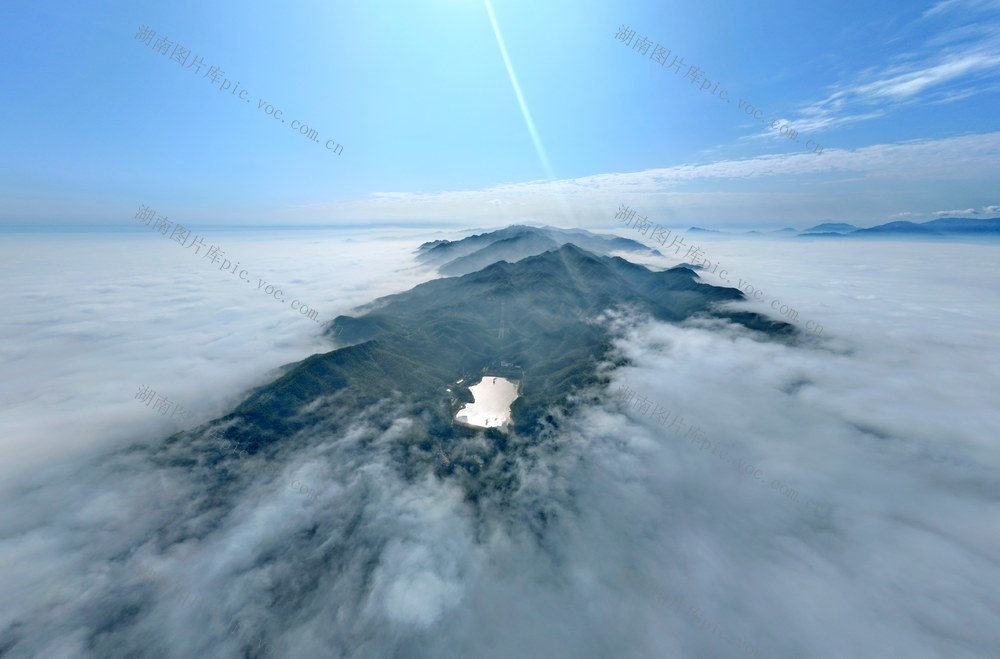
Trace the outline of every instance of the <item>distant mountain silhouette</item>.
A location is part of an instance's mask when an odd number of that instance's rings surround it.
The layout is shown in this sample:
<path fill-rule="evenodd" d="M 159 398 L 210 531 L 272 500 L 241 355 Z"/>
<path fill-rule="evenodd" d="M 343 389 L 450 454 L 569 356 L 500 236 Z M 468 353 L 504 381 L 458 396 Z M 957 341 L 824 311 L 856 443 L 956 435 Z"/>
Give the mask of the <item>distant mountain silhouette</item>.
<path fill-rule="evenodd" d="M 917 223 L 906 221 L 891 222 L 866 229 L 860 229 L 851 233 L 851 237 L 890 235 L 936 236 L 983 235 L 1000 235 L 1000 218 L 984 219 L 960 218 L 941 218 L 921 223 Z"/>
<path fill-rule="evenodd" d="M 1000 233 L 1000 218 L 983 219 L 961 218 L 955 218 L 947 217 L 933 220 L 926 222 L 921 225 L 930 228 L 935 231 L 947 234 L 948 233 L 974 234 L 983 233 Z"/>
<path fill-rule="evenodd" d="M 846 223 L 833 223 L 827 222 L 809 228 L 802 231 L 803 234 L 812 233 L 846 233 L 858 230 L 860 227 Z"/>
<path fill-rule="evenodd" d="M 500 230 L 474 235 L 458 241 L 435 241 L 422 244 L 417 251 L 417 260 L 425 264 L 437 266 L 439 273 L 448 276 L 458 276 L 474 272 L 499 261 L 515 262 L 567 244 L 572 244 L 597 254 L 606 255 L 614 251 L 648 254 L 659 253 L 642 243 L 617 236 L 600 235 L 581 230 L 567 230 L 549 226 L 537 227 L 522 225 L 514 225 Z"/>
<path fill-rule="evenodd" d="M 889 237 L 893 236 L 934 237 L 986 235 L 1000 235 L 1000 218 L 983 219 L 963 218 L 942 218 L 919 223 L 908 221 L 895 221 L 862 229 L 856 228 L 846 232 L 839 231 L 837 227 L 852 227 L 847 224 L 822 224 L 807 230 L 799 235 L 813 237 L 848 235 L 853 238 L 866 237 Z M 824 227 L 826 231 L 818 231 Z"/>
<path fill-rule="evenodd" d="M 559 247 L 560 243 L 541 233 L 532 231 L 525 231 L 514 236 L 493 242 L 471 254 L 454 259 L 439 267 L 438 271 L 443 275 L 454 276 L 466 274 L 474 272 L 499 261 L 515 262 Z"/>
<path fill-rule="evenodd" d="M 896 221 L 882 224 L 867 228 L 860 228 L 852 224 L 844 223 L 825 222 L 801 231 L 789 228 L 764 232 L 757 230 L 752 230 L 737 234 L 693 226 L 688 229 L 688 233 L 709 233 L 752 236 L 784 234 L 812 238 L 834 238 L 848 236 L 853 238 L 902 236 L 923 237 L 973 236 L 1000 235 L 1000 218 L 990 218 L 984 219 L 947 217 L 924 222 Z"/>

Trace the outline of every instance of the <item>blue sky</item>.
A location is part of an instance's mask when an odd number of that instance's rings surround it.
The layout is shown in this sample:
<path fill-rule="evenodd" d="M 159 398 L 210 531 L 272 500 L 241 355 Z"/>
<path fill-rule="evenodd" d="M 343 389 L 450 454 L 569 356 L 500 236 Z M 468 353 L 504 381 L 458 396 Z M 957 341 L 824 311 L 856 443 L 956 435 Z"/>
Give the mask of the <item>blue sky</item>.
<path fill-rule="evenodd" d="M 98 7 L 43 1 L 0 7 L 0 89 L 0 225 L 127 223 L 141 202 L 187 225 L 423 223 L 486 226 L 528 221 L 593 227 L 612 226 L 611 214 L 623 202 L 666 224 L 742 227 L 807 226 L 826 219 L 868 225 L 896 219 L 924 220 L 945 214 L 1000 216 L 1000 1 L 863 2 L 631 2 L 492 0 L 493 13 L 539 140 L 534 143 L 483 0 L 445 0 L 273 3 L 104 3 Z M 685 59 L 679 75 L 614 37 L 623 24 Z M 204 59 L 198 74 L 134 38 L 142 24 Z M 739 109 L 745 102 L 800 132 L 798 144 Z M 701 91 L 684 77 L 694 65 L 729 94 L 728 102 Z M 203 77 L 211 65 L 248 92 L 244 101 Z M 290 128 L 293 119 L 318 130 L 318 143 Z M 281 110 L 285 124 L 257 108 L 261 99 Z M 323 146 L 331 139 L 343 147 L 339 157 Z M 806 139 L 824 145 L 819 155 L 805 148 Z"/>

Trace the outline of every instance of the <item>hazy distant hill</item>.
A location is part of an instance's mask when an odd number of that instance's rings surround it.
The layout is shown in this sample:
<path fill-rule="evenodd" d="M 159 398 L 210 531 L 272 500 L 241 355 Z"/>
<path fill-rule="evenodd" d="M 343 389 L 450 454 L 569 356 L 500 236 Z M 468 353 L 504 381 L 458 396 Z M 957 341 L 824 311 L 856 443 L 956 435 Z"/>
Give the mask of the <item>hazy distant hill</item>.
<path fill-rule="evenodd" d="M 941 218 L 924 222 L 896 221 L 877 225 L 870 228 L 862 228 L 846 223 L 825 222 L 799 232 L 788 228 L 775 231 L 763 232 L 757 230 L 744 232 L 742 235 L 752 236 L 783 234 L 812 238 L 837 238 L 847 236 L 854 238 L 865 237 L 911 236 L 916 237 L 978 236 L 1000 235 L 1000 218 L 977 219 L 971 218 Z M 726 233 L 736 235 L 731 233 L 691 226 L 688 233 Z"/>
<path fill-rule="evenodd" d="M 499 261 L 514 262 L 568 244 L 572 244 L 597 254 L 606 255 L 615 251 L 648 254 L 653 252 L 649 247 L 638 242 L 616 236 L 604 236 L 581 230 L 568 230 L 545 226 L 537 227 L 522 225 L 513 225 L 504 229 L 471 236 L 458 241 L 437 241 L 425 243 L 418 248 L 417 259 L 423 263 L 437 266 L 440 273 L 449 276 L 456 276 L 474 272 Z"/>
<path fill-rule="evenodd" d="M 802 231 L 803 234 L 814 233 L 846 233 L 858 230 L 860 227 L 846 223 L 831 223 L 827 222 L 809 228 Z"/>
<path fill-rule="evenodd" d="M 860 229 L 851 233 L 852 237 L 900 235 L 921 236 L 933 237 L 937 236 L 1000 235 L 1000 218 L 984 219 L 960 218 L 942 218 L 920 223 L 904 221 L 891 222 L 866 229 Z"/>
<path fill-rule="evenodd" d="M 494 263 L 501 261 L 515 262 L 559 247 L 560 243 L 539 232 L 531 231 L 525 231 L 514 236 L 493 242 L 471 254 L 454 259 L 439 267 L 438 271 L 443 275 L 450 276 L 456 276 L 474 272 Z"/>
<path fill-rule="evenodd" d="M 850 234 L 856 236 L 883 234 L 900 234 L 923 235 L 939 235 L 934 230 L 921 224 L 907 221 L 896 221 L 865 229 L 858 229 Z"/>
<path fill-rule="evenodd" d="M 417 251 L 417 259 L 422 263 L 439 266 L 450 261 L 470 254 L 496 241 L 514 237 L 534 228 L 520 225 L 513 225 L 496 231 L 473 235 L 458 241 L 440 240 L 422 244 Z"/>
<path fill-rule="evenodd" d="M 945 234 L 969 234 L 992 233 L 1000 233 L 1000 218 L 984 219 L 958 218 L 940 218 L 923 223 L 921 226 L 927 227 L 937 232 Z"/>

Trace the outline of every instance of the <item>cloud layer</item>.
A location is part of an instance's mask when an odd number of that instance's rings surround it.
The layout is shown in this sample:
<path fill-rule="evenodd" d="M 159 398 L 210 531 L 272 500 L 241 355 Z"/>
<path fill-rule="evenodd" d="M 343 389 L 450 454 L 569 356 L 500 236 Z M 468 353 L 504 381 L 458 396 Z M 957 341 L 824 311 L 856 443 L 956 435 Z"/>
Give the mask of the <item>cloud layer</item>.
<path fill-rule="evenodd" d="M 1000 586 L 996 411 L 998 318 L 993 247 L 972 244 L 854 243 L 705 240 L 705 253 L 824 324 L 824 336 L 795 343 L 765 342 L 736 327 L 701 320 L 674 327 L 614 309 L 598 320 L 612 329 L 625 367 L 603 366 L 611 385 L 581 394 L 582 410 L 535 437 L 513 437 L 503 452 L 480 435 L 456 441 L 448 453 L 454 472 L 441 472 L 442 457 L 421 448 L 427 432 L 421 414 L 402 399 L 385 400 L 366 410 L 346 411 L 334 397 L 309 404 L 327 419 L 265 456 L 237 456 L 194 433 L 167 447 L 161 439 L 169 428 L 135 422 L 149 410 L 131 400 L 138 363 L 175 391 L 200 390 L 206 416 L 238 397 L 238 381 L 259 382 L 278 359 L 319 347 L 306 322 L 260 297 L 260 319 L 247 330 L 217 329 L 219 305 L 243 290 L 190 291 L 186 316 L 158 315 L 149 291 L 168 287 L 131 273 L 145 287 L 121 284 L 89 327 L 68 296 L 78 272 L 41 277 L 36 254 L 19 262 L 19 304 L 49 295 L 50 323 L 66 328 L 59 344 L 40 325 L 19 335 L 19 383 L 25 392 L 40 392 L 53 375 L 67 393 L 45 419 L 29 394 L 4 393 L 33 413 L 20 415 L 21 436 L 62 443 L 52 424 L 77 426 L 94 450 L 72 462 L 49 463 L 6 480 L 0 524 L 0 645 L 14 656 L 248 656 L 842 657 L 846 656 L 983 657 L 999 645 Z M 402 289 L 425 274 L 407 270 L 402 247 L 381 250 L 367 240 L 355 251 L 317 239 L 287 241 L 277 250 L 294 264 L 246 248 L 251 260 L 330 313 L 383 287 Z M 663 404 L 769 477 L 764 485 L 615 399 L 622 383 Z M 769 485 L 776 478 L 829 508 L 822 515 L 786 500 Z M 100 434 L 125 419 L 140 447 L 122 452 Z M 144 315 L 145 340 L 110 333 L 114 322 Z M 253 361 L 244 343 L 262 332 L 276 353 Z M 374 288 L 361 289 L 350 268 L 378 274 Z M 154 325 L 173 343 L 151 353 Z M 199 371 L 175 357 L 181 346 L 199 358 Z M 110 281 L 86 293 L 91 305 Z M 60 367 L 92 345 L 98 351 Z M 745 308 L 766 311 L 766 303 L 743 302 Z M 197 327 L 212 341 L 190 339 Z"/>

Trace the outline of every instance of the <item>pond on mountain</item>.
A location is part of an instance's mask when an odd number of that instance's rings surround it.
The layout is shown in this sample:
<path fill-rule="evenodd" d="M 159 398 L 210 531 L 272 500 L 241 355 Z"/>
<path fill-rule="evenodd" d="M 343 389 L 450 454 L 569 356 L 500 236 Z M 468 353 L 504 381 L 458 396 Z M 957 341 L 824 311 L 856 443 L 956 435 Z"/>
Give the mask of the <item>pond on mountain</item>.
<path fill-rule="evenodd" d="M 459 423 L 478 428 L 503 428 L 511 422 L 511 405 L 518 397 L 518 381 L 502 377 L 486 376 L 478 383 L 469 387 L 475 402 L 465 404 L 456 412 L 455 419 Z"/>

